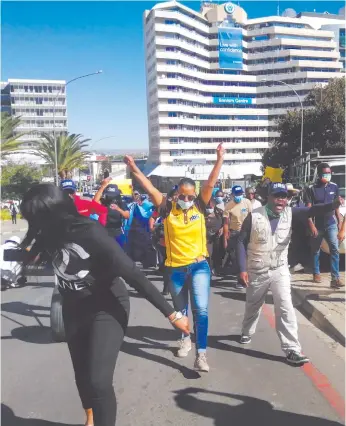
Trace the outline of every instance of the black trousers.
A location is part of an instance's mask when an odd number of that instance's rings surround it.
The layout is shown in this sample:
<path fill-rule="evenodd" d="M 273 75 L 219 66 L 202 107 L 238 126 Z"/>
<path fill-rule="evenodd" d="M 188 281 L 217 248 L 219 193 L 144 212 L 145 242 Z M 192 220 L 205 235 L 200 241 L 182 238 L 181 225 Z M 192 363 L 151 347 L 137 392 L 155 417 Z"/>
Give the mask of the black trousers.
<path fill-rule="evenodd" d="M 14 214 L 11 216 L 12 220 L 12 224 L 16 224 L 16 216 L 18 215 Z"/>
<path fill-rule="evenodd" d="M 135 262 L 141 262 L 144 268 L 156 266 L 156 252 L 154 248 L 148 231 L 136 229 L 137 230 L 130 230 L 126 250 L 129 257 Z"/>
<path fill-rule="evenodd" d="M 129 311 L 129 299 L 125 284 L 119 278 L 111 288 L 77 301 L 63 301 L 63 314 L 68 346 L 70 353 L 75 374 L 76 385 L 84 408 L 93 408 L 94 426 L 114 426 L 116 421 L 116 399 L 113 384 L 113 378 L 116 362 L 124 337 L 128 323 Z"/>

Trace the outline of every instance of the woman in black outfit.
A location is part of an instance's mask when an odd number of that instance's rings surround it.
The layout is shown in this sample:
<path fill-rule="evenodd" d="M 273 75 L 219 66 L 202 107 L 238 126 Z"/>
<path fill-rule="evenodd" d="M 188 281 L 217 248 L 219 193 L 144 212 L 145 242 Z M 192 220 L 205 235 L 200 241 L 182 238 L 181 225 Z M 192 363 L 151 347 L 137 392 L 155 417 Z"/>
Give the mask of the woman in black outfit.
<path fill-rule="evenodd" d="M 164 314 L 174 326 L 183 331 L 188 333 L 188 319 L 174 310 L 153 285 L 135 265 L 101 225 L 85 217 L 79 215 L 72 200 L 58 188 L 51 184 L 39 184 L 30 189 L 25 195 L 21 207 L 22 216 L 28 221 L 28 233 L 23 243 L 28 247 L 35 239 L 35 243 L 26 262 L 36 257 L 38 253 L 47 254 L 51 261 L 59 282 L 59 287 L 63 300 L 63 314 L 67 341 L 75 373 L 76 383 L 83 406 L 89 415 L 86 425 L 92 424 L 92 413 L 94 420 L 94 426 L 114 426 L 116 419 L 116 400 L 112 382 L 116 361 L 127 327 L 129 315 L 129 296 L 122 278 L 130 285 L 143 294 L 145 298 Z"/>

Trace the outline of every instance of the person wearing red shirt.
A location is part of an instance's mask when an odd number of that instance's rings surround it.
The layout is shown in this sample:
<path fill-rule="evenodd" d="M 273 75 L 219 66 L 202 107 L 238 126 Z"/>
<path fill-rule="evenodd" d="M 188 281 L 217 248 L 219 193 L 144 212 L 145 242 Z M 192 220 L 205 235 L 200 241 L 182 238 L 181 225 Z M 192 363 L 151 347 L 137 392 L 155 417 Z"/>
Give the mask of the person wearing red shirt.
<path fill-rule="evenodd" d="M 75 183 L 71 180 L 69 179 L 65 179 L 60 182 L 60 188 L 64 191 L 66 191 L 72 199 L 73 199 L 77 209 L 78 213 L 83 216 L 90 217 L 92 204 L 89 200 L 81 199 L 76 193 L 76 187 Z"/>

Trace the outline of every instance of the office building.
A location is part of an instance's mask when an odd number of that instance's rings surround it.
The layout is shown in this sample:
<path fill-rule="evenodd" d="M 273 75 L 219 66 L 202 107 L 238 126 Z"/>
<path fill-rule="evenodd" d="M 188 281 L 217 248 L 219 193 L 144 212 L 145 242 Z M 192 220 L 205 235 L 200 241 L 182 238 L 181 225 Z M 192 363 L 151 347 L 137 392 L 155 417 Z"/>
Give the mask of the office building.
<path fill-rule="evenodd" d="M 43 132 L 53 136 L 54 128 L 57 137 L 61 134 L 67 132 L 66 82 L 61 80 L 40 80 L 18 79 L 9 79 L 8 82 L 1 82 L 1 111 L 6 112 L 14 117 L 21 117 L 21 122 L 15 131 L 15 135 L 24 134 L 18 139 L 23 142 L 22 149 L 10 155 L 10 160 L 15 161 L 25 161 L 37 163 L 44 162 L 38 157 L 29 153 L 33 142 L 41 138 Z"/>
<path fill-rule="evenodd" d="M 300 108 L 300 102 L 292 87 L 303 101 L 315 85 L 326 85 L 331 78 L 342 76 L 345 66 L 345 24 L 344 9 L 339 15 L 311 13 L 297 13 L 289 8 L 279 15 L 249 19 L 245 10 L 232 3 L 203 3 L 199 13 L 175 1 L 169 1 L 158 4 L 144 13 L 148 123 L 151 175 L 171 177 L 191 176 L 197 180 L 204 180 L 209 173 L 215 160 L 215 149 L 221 141 L 227 150 L 221 178 L 239 179 L 246 174 L 261 175 L 261 158 L 263 153 L 278 136 L 276 119 L 291 109 Z"/>

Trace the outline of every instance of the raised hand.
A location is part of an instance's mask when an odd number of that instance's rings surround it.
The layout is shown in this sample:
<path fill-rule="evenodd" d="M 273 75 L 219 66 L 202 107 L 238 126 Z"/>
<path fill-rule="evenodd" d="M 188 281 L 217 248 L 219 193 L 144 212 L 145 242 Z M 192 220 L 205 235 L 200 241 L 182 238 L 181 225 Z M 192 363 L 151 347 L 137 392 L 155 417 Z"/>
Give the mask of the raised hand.
<path fill-rule="evenodd" d="M 217 148 L 216 150 L 217 152 L 217 158 L 218 160 L 223 159 L 226 152 L 226 149 L 224 148 L 222 143 L 220 143 Z"/>
<path fill-rule="evenodd" d="M 135 163 L 135 162 L 132 156 L 128 155 L 125 155 L 123 159 L 124 163 L 131 167 L 136 164 Z"/>
<path fill-rule="evenodd" d="M 109 178 L 106 178 L 102 181 L 101 186 L 104 187 L 104 188 L 108 186 L 108 184 L 112 181 L 112 177 L 107 177 Z"/>

